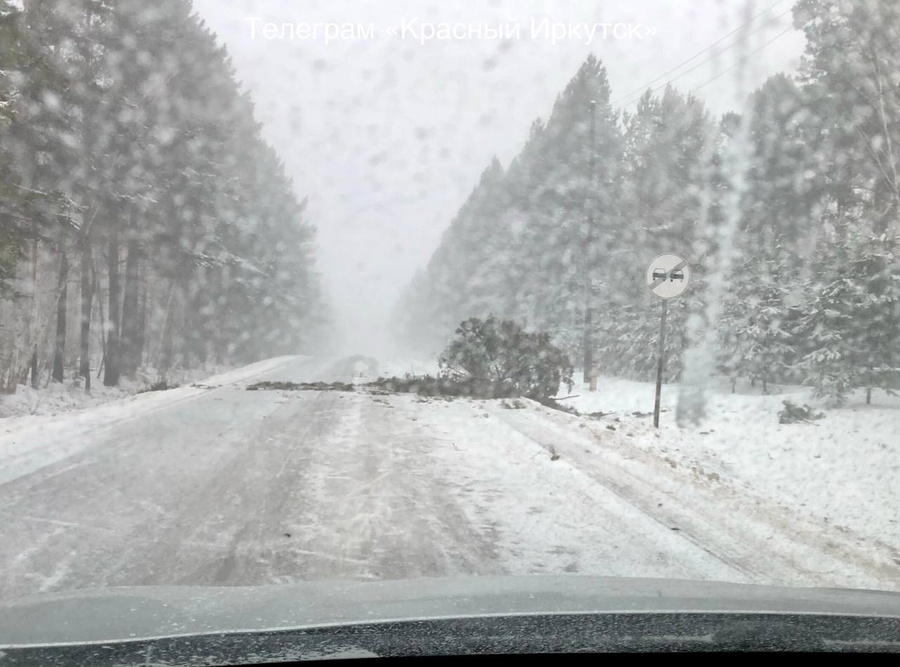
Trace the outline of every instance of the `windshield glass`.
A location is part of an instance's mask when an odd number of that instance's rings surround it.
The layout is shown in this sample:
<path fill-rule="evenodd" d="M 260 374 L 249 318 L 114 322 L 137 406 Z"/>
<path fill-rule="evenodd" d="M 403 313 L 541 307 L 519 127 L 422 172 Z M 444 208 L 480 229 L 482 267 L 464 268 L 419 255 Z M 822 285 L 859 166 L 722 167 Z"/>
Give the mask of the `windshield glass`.
<path fill-rule="evenodd" d="M 900 103 L 900 4 L 892 0 L 488 1 L 0 0 L 0 599 L 5 603 L 123 587 L 166 588 L 273 586 L 411 579 L 497 575 L 628 577 L 900 592 Z"/>

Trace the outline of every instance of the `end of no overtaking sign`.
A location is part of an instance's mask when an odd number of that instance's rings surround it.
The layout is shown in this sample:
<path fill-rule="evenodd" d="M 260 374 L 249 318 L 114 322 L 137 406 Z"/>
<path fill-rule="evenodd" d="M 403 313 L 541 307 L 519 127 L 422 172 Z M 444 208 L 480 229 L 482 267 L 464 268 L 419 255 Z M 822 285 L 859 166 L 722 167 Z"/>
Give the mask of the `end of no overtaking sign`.
<path fill-rule="evenodd" d="M 647 270 L 646 281 L 649 288 L 654 295 L 662 300 L 658 346 L 658 359 L 653 421 L 654 427 L 659 428 L 662 383 L 665 360 L 665 348 L 667 301 L 683 294 L 687 288 L 690 281 L 691 273 L 690 268 L 685 260 L 678 255 L 670 254 L 662 254 L 652 260 Z"/>
<path fill-rule="evenodd" d="M 646 279 L 647 284 L 652 293 L 659 298 L 667 300 L 680 296 L 687 289 L 691 276 L 690 268 L 685 260 L 675 254 L 662 254 L 652 260 L 647 270 Z"/>

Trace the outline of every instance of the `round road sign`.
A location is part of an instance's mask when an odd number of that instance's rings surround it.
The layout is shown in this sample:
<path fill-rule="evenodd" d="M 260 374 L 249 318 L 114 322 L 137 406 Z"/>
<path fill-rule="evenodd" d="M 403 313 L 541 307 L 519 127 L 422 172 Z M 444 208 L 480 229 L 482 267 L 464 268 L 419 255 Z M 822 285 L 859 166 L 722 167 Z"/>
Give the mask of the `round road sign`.
<path fill-rule="evenodd" d="M 647 285 L 655 296 L 664 299 L 670 299 L 680 296 L 686 289 L 690 281 L 691 274 L 690 269 L 685 260 L 674 254 L 664 254 L 655 258 L 649 265 L 646 276 Z"/>

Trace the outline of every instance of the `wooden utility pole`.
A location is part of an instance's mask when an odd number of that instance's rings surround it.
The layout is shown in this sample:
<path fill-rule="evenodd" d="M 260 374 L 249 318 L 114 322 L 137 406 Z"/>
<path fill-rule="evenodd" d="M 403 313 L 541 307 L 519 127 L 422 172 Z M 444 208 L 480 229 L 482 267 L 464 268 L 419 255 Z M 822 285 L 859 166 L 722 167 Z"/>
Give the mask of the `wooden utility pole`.
<path fill-rule="evenodd" d="M 79 249 L 81 257 L 80 275 L 81 279 L 80 335 L 79 348 L 79 374 L 84 380 L 84 390 L 88 395 L 91 391 L 91 364 L 90 341 L 92 310 L 95 280 L 93 274 L 92 241 L 91 236 L 95 219 L 99 212 L 99 203 L 91 194 L 90 188 L 85 188 L 82 203 L 85 207 L 79 232 Z M 88 89 L 85 112 L 82 117 L 81 128 L 82 147 L 81 156 L 81 177 L 86 179 L 92 173 L 91 155 L 95 149 L 96 79 L 93 54 L 92 30 L 94 4 L 88 0 L 84 4 L 84 34 L 80 46 L 83 69 L 83 80 L 87 83 Z M 104 323 L 101 316 L 101 330 Z M 88 209 L 92 213 L 87 217 Z"/>
<path fill-rule="evenodd" d="M 32 225 L 34 237 L 32 247 L 31 299 L 31 312 L 29 325 L 31 349 L 31 355 L 29 364 L 31 383 L 31 387 L 36 390 L 39 386 L 38 369 L 38 309 L 37 305 L 38 289 L 38 271 L 39 235 L 37 227 L 37 222 L 33 220 Z"/>
<path fill-rule="evenodd" d="M 596 102 L 592 100 L 589 107 L 590 119 L 589 148 L 589 169 L 588 190 L 585 200 L 587 226 L 583 262 L 584 294 L 583 352 L 583 382 L 589 382 L 593 361 L 593 347 L 592 324 L 593 317 L 592 306 L 592 286 L 590 264 L 592 259 L 591 252 L 593 244 L 594 208 L 593 204 L 594 200 L 595 132 L 595 112 Z"/>

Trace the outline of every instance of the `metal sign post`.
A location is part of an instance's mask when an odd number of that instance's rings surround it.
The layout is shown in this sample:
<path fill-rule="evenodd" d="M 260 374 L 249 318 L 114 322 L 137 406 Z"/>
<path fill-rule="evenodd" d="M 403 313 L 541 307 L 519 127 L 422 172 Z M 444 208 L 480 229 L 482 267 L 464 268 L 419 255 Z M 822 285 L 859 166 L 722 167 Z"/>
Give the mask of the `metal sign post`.
<path fill-rule="evenodd" d="M 686 289 L 689 283 L 691 274 L 690 269 L 685 260 L 675 255 L 667 254 L 656 257 L 650 264 L 647 271 L 647 284 L 653 294 L 662 300 L 662 304 L 658 346 L 658 359 L 653 423 L 655 428 L 659 428 L 659 422 L 661 399 L 661 391 L 665 361 L 665 341 L 668 300 L 680 296 Z"/>
<path fill-rule="evenodd" d="M 662 300 L 662 307 L 660 323 L 658 347 L 658 361 L 657 370 L 653 424 L 655 428 L 659 428 L 659 421 L 661 398 L 661 389 L 664 370 L 665 354 L 665 340 L 667 312 L 667 300 Z"/>

